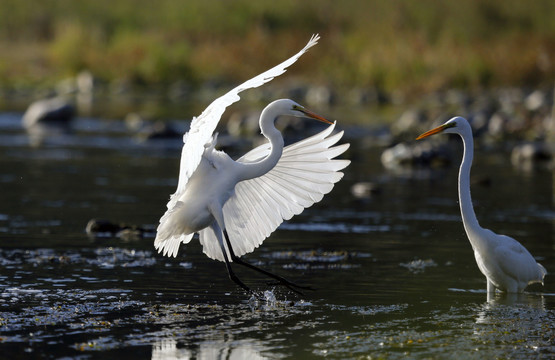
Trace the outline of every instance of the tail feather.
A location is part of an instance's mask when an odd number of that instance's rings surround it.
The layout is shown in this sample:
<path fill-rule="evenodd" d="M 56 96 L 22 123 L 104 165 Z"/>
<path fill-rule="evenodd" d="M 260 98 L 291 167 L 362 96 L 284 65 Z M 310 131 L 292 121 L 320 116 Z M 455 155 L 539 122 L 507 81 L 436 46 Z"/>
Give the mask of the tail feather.
<path fill-rule="evenodd" d="M 171 215 L 181 208 L 184 204 L 179 200 L 172 209 L 167 210 L 160 220 L 157 230 L 157 234 L 154 243 L 154 247 L 165 256 L 171 256 L 176 257 L 181 243 L 186 243 L 190 242 L 194 234 L 194 233 L 184 235 L 182 226 L 172 219 Z"/>

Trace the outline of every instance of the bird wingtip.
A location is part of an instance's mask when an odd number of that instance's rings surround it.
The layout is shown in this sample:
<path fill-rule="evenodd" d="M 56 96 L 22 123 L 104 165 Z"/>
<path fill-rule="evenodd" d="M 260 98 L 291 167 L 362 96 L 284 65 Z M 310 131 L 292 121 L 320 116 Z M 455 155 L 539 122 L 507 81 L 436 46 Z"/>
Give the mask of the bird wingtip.
<path fill-rule="evenodd" d="M 307 50 L 311 47 L 317 44 L 320 37 L 318 33 L 312 35 L 304 50 L 306 51 Z"/>

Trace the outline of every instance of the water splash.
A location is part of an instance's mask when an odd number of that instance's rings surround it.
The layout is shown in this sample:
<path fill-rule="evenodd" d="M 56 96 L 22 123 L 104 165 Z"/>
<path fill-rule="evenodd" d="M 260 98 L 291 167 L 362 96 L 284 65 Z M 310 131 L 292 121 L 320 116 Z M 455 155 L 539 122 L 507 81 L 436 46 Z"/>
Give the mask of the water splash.
<path fill-rule="evenodd" d="M 422 260 L 420 259 L 416 259 L 406 263 L 401 263 L 400 266 L 405 267 L 411 272 L 415 274 L 422 273 L 426 268 L 431 267 L 436 267 L 437 263 L 431 259 Z"/>

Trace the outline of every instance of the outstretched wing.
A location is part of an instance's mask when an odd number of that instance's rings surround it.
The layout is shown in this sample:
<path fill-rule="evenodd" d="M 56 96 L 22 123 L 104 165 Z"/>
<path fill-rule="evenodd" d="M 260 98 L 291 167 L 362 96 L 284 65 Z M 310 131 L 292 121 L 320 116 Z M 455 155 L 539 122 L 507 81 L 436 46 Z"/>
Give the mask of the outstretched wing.
<path fill-rule="evenodd" d="M 284 148 L 281 159 L 271 171 L 260 177 L 240 182 L 236 185 L 234 195 L 225 203 L 223 210 L 225 223 L 235 254 L 240 256 L 253 251 L 257 247 L 284 221 L 293 217 L 320 200 L 333 189 L 335 183 L 343 177 L 342 169 L 349 165 L 350 160 L 333 160 L 348 149 L 349 144 L 334 146 L 343 135 L 342 131 L 331 136 L 335 123 L 322 132 Z M 203 251 L 211 258 L 223 261 L 221 249 L 211 248 L 207 245 L 218 242 L 212 233 L 204 230 L 200 232 L 200 240 L 203 245 Z M 271 145 L 265 143 L 244 155 L 237 161 L 248 162 L 257 161 L 269 154 Z"/>
<path fill-rule="evenodd" d="M 181 156 L 180 171 L 177 190 L 171 197 L 167 205 L 169 209 L 173 208 L 177 199 L 179 194 L 183 192 L 191 175 L 199 165 L 204 149 L 205 144 L 209 142 L 216 127 L 222 115 L 227 107 L 240 100 L 239 93 L 245 90 L 258 87 L 278 76 L 284 73 L 288 67 L 298 60 L 308 49 L 316 44 L 319 39 L 319 34 L 313 35 L 305 47 L 295 55 L 278 65 L 236 87 L 224 95 L 215 100 L 204 110 L 200 116 L 194 118 L 189 131 L 185 134 L 183 139 L 184 143 Z"/>

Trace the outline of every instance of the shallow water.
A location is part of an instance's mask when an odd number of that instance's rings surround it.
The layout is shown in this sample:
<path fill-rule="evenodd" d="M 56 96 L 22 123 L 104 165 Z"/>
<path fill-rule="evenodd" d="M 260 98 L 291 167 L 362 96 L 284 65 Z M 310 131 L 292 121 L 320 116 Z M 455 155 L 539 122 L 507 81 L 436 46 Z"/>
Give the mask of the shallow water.
<path fill-rule="evenodd" d="M 497 295 L 487 301 L 485 280 L 478 269 L 461 224 L 456 197 L 456 166 L 434 171 L 424 170 L 396 172 L 386 171 L 378 161 L 383 148 L 353 146 L 348 155 L 353 161 L 343 180 L 324 200 L 280 227 L 261 247 L 244 259 L 314 289 L 301 296 L 267 283 L 268 279 L 236 266 L 237 275 L 258 293 L 259 298 L 250 297 L 228 280 L 224 265 L 206 258 L 197 240 L 181 248 L 178 258 L 165 258 L 153 251 L 153 231 L 177 182 L 180 140 L 137 141 L 120 122 L 93 118 L 78 118 L 69 131 L 27 134 L 20 125 L 20 114 L 0 114 L 0 181 L 2 192 L 0 207 L 0 352 L 3 358 L 43 357 L 110 358 L 132 357 L 160 359 L 217 358 L 244 359 L 319 357 L 336 358 L 555 358 L 555 286 L 549 274 L 545 286 L 532 285 L 524 295 Z M 520 172 L 510 165 L 508 152 L 478 150 L 472 177 L 491 179 L 491 186 L 474 185 L 472 191 L 480 224 L 520 240 L 551 274 L 555 272 L 553 175 L 547 171 Z M 145 238 L 88 237 L 84 228 L 91 217 L 136 224 L 147 229 Z M 367 199 L 354 199 L 349 188 L 358 181 L 371 181 L 381 190 Z"/>

